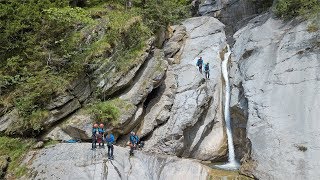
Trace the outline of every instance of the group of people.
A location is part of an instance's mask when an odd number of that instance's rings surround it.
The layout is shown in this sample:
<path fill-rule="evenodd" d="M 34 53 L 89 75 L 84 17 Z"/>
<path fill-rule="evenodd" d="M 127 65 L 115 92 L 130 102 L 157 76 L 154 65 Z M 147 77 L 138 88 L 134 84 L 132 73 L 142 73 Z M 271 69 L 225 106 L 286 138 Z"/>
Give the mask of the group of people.
<path fill-rule="evenodd" d="M 95 150 L 97 147 L 97 142 L 100 149 L 105 147 L 105 142 L 107 143 L 108 153 L 108 159 L 114 159 L 114 155 L 113 155 L 115 140 L 114 135 L 110 132 L 111 133 L 107 133 L 104 127 L 104 124 L 99 124 L 101 125 L 95 124 L 94 123 L 92 130 L 92 150 Z M 130 134 L 128 146 L 130 147 L 129 155 L 132 156 L 134 155 L 134 151 L 135 149 L 143 147 L 144 143 L 139 139 L 138 135 L 134 134 L 136 133 L 132 131 Z"/>
<path fill-rule="evenodd" d="M 113 135 L 110 131 L 109 135 L 105 130 L 104 128 L 104 124 L 99 124 L 101 125 L 95 124 L 94 123 L 92 130 L 92 150 L 95 150 L 97 147 L 97 142 L 100 149 L 105 147 L 105 142 L 107 143 L 108 151 L 108 157 L 109 159 L 113 159 L 114 158 L 113 153 L 114 148 L 113 145 L 115 142 L 115 140 Z"/>
<path fill-rule="evenodd" d="M 202 58 L 201 56 L 197 61 L 197 64 L 196 64 L 199 68 L 200 73 L 202 74 L 202 70 L 203 66 L 204 65 L 204 70 L 206 79 L 209 79 L 210 74 L 209 71 L 209 63 L 204 64 L 203 59 Z"/>

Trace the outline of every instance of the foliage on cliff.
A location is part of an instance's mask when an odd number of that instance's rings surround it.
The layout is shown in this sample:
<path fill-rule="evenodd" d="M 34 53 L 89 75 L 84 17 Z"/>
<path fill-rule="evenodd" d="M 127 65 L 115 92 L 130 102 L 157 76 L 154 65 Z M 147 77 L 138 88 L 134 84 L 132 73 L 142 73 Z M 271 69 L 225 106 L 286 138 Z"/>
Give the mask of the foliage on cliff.
<path fill-rule="evenodd" d="M 0 156 L 9 156 L 10 160 L 9 166 L 7 172 L 8 170 L 9 174 L 13 175 L 16 177 L 18 177 L 24 174 L 26 170 L 27 169 L 23 166 L 19 166 L 23 157 L 23 156 L 28 149 L 34 144 L 34 140 L 26 140 L 18 138 L 17 138 L 0 137 Z"/>
<path fill-rule="evenodd" d="M 179 0 L 148 1 L 140 0 L 133 0 L 130 8 L 126 0 L 117 1 L 91 0 L 31 0 L 25 1 L 13 0 L 0 1 L 0 86 L 0 116 L 16 108 L 23 119 L 22 128 L 31 128 L 38 131 L 42 129 L 43 118 L 47 116 L 40 115 L 40 119 L 34 117 L 37 112 L 46 112 L 45 108 L 48 102 L 66 89 L 66 86 L 81 74 L 88 74 L 103 63 L 108 63 L 114 65 L 117 71 L 127 71 L 132 61 L 143 47 L 146 40 L 160 27 L 177 21 L 187 15 L 186 2 Z"/>
<path fill-rule="evenodd" d="M 298 16 L 302 16 L 306 18 L 314 18 L 318 15 L 319 17 L 320 7 L 320 1 L 318 0 L 278 0 L 275 5 L 275 12 L 278 16 L 286 18 L 290 18 Z"/>

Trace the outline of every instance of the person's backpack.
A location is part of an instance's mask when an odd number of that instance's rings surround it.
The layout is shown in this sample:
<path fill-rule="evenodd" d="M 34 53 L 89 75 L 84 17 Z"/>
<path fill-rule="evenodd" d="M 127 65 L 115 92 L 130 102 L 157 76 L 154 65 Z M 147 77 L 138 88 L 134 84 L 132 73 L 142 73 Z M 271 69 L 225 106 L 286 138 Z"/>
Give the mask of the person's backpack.
<path fill-rule="evenodd" d="M 93 128 L 92 130 L 92 134 L 95 135 L 97 135 L 95 134 L 99 131 L 98 130 L 97 128 Z"/>
<path fill-rule="evenodd" d="M 105 130 L 103 128 L 99 128 L 98 130 L 99 134 L 104 134 Z"/>
<path fill-rule="evenodd" d="M 205 66 L 205 71 L 209 71 L 209 65 L 207 63 Z"/>
<path fill-rule="evenodd" d="M 197 62 L 196 66 L 197 65 L 198 67 L 201 63 L 201 59 L 198 59 Z"/>
<path fill-rule="evenodd" d="M 109 137 L 108 136 L 106 137 L 107 145 L 109 146 L 113 144 L 114 142 L 114 137 L 111 133 Z"/>
<path fill-rule="evenodd" d="M 137 145 L 139 142 L 139 138 L 136 134 L 134 137 L 136 140 Z"/>
<path fill-rule="evenodd" d="M 135 136 L 131 135 L 130 138 L 130 142 L 133 144 L 137 144 L 139 141 L 139 139 L 137 135 L 133 135 Z"/>

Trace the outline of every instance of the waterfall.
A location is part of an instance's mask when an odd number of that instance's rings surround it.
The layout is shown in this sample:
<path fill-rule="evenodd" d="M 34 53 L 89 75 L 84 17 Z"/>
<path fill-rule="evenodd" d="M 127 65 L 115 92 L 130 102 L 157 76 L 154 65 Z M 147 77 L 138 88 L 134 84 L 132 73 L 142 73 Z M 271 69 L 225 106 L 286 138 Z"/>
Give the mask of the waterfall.
<path fill-rule="evenodd" d="M 225 82 L 225 99 L 224 112 L 226 127 L 227 136 L 228 146 L 228 152 L 229 154 L 228 159 L 228 163 L 225 163 L 227 164 L 217 166 L 217 167 L 225 169 L 230 169 L 235 170 L 233 169 L 238 169 L 239 165 L 240 164 L 236 161 L 235 156 L 233 140 L 231 127 L 230 110 L 230 87 L 228 73 L 228 61 L 231 54 L 230 48 L 228 44 L 227 47 L 227 51 L 224 55 L 224 59 L 221 66 L 222 70 L 222 74 Z"/>

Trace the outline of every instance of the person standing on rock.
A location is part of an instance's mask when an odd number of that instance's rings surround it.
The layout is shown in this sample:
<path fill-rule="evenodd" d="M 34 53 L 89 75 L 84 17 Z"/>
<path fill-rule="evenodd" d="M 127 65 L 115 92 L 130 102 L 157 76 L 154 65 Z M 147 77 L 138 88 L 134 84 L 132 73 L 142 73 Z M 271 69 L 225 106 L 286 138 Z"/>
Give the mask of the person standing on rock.
<path fill-rule="evenodd" d="M 98 133 L 99 135 L 98 128 L 98 124 L 94 124 L 92 128 L 92 150 L 95 150 L 96 148 L 97 138 Z"/>
<path fill-rule="evenodd" d="M 136 133 L 132 131 L 130 136 L 129 138 L 130 142 L 129 147 L 130 145 L 130 153 L 129 151 L 130 156 L 133 156 L 134 154 L 133 152 L 136 148 L 139 141 L 139 137 L 135 134 Z"/>
<path fill-rule="evenodd" d="M 113 152 L 114 148 L 113 145 L 115 140 L 114 139 L 113 133 L 112 135 L 111 133 L 106 136 L 106 141 L 108 149 L 108 159 L 114 160 L 112 159 L 114 159 Z"/>
<path fill-rule="evenodd" d="M 97 139 L 98 139 L 99 147 L 105 148 L 104 147 L 104 136 L 105 132 L 104 128 L 104 124 L 100 124 L 98 129 L 99 135 Z"/>
<path fill-rule="evenodd" d="M 196 64 L 199 68 L 200 73 L 202 74 L 202 72 L 203 60 L 201 56 L 197 61 L 197 64 Z"/>
<path fill-rule="evenodd" d="M 210 75 L 209 70 L 210 72 L 209 67 L 209 63 L 206 63 L 205 67 L 204 67 L 206 80 L 207 78 L 208 80 Z"/>

